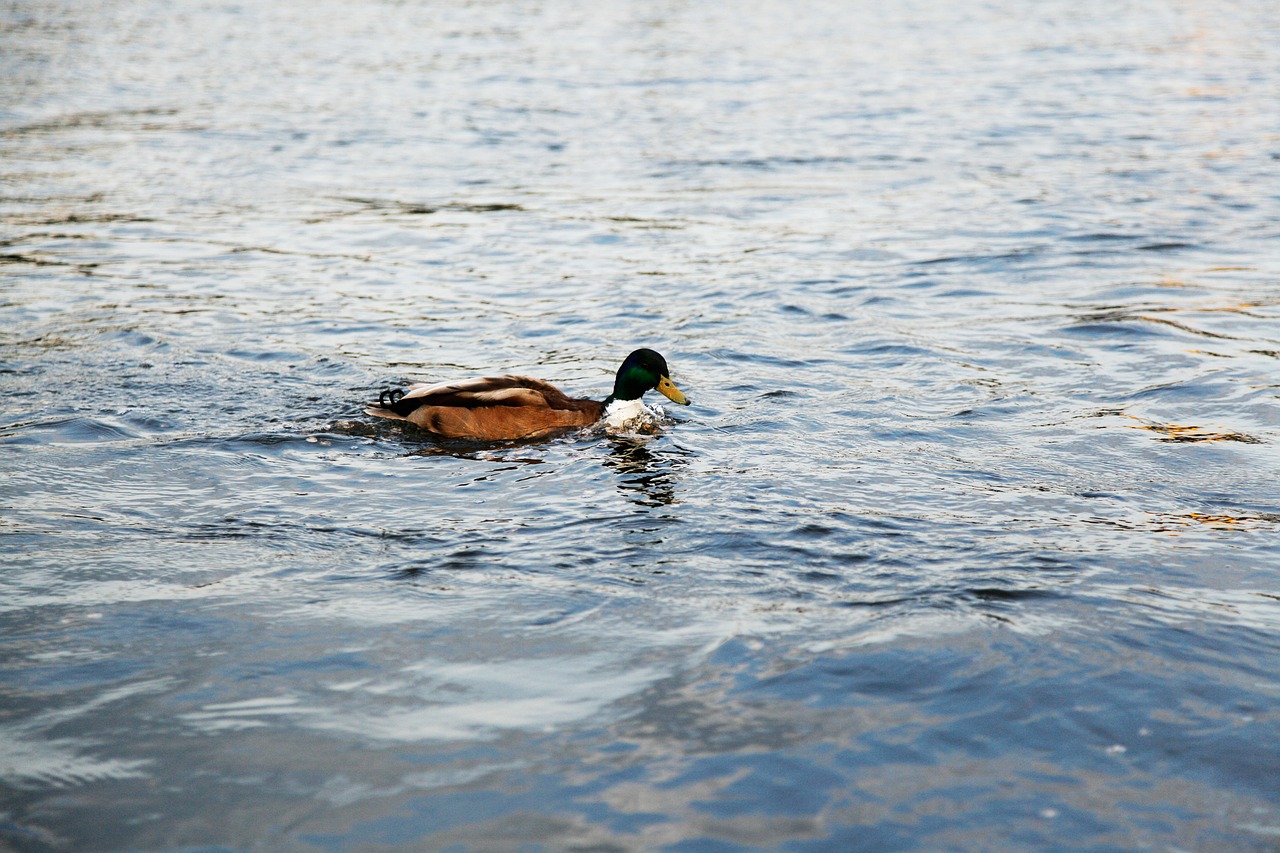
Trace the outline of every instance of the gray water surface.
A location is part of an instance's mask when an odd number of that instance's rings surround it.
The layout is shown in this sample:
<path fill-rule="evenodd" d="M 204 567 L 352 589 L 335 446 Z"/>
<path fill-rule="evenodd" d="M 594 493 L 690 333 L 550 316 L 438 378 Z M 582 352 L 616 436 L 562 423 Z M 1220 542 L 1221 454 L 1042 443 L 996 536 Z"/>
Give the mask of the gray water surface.
<path fill-rule="evenodd" d="M 625 2 L 272 2 L 15 0 L 0 11 L 0 848 L 14 851 L 745 850 L 1279 850 L 1280 828 L 1280 6 L 1270 2 Z M 365 417 L 362 404 L 392 385 L 514 371 L 602 398 L 622 357 L 639 345 L 661 350 L 691 401 L 653 438 L 578 432 L 533 445 L 440 444 Z"/>

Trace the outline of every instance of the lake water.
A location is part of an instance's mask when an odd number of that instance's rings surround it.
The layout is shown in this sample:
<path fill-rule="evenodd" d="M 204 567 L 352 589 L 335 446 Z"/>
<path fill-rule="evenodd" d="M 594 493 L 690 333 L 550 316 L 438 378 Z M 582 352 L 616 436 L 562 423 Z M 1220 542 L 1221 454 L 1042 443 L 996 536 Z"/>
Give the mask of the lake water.
<path fill-rule="evenodd" d="M 0 849 L 18 851 L 753 850 L 1280 850 L 1280 4 L 1251 0 L 907 2 L 302 2 L 14 0 L 0 15 Z M 522 445 L 443 445 L 364 416 L 363 404 L 391 385 L 516 371 L 602 398 L 622 357 L 640 345 L 660 350 L 693 403 L 648 439 L 585 432 Z"/>

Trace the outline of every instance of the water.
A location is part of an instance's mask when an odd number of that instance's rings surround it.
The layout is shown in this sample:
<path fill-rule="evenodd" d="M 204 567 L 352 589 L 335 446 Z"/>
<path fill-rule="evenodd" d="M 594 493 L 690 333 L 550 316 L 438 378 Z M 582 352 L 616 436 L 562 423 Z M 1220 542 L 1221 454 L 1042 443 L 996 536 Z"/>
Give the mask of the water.
<path fill-rule="evenodd" d="M 79 2 L 19 0 L 0 9 L 0 467 L 4 567 L 0 577 L 0 849 L 53 850 L 1280 850 L 1280 183 L 1280 7 L 1264 2 L 743 3 Z M 586 433 L 520 446 L 440 446 L 365 418 L 361 405 L 391 385 L 500 372 L 530 372 L 577 393 L 604 396 L 620 358 L 642 344 L 662 351 L 693 404 L 650 440 Z"/>

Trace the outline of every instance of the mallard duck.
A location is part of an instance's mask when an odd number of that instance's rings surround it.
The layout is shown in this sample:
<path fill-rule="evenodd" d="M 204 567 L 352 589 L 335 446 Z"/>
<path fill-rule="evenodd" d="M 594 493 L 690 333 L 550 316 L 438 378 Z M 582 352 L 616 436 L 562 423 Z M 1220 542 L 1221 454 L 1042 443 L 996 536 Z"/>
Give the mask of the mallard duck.
<path fill-rule="evenodd" d="M 442 437 L 493 441 L 535 438 L 568 428 L 589 426 L 604 418 L 610 425 L 621 425 L 647 412 L 640 398 L 653 388 L 677 404 L 690 405 L 684 394 L 672 383 L 665 358 L 654 350 L 641 348 L 628 355 L 617 372 L 612 393 L 603 401 L 570 398 L 552 385 L 530 377 L 506 375 L 431 385 L 411 386 L 408 391 L 383 391 L 377 403 L 366 407 L 367 414 L 388 419 L 403 420 Z"/>

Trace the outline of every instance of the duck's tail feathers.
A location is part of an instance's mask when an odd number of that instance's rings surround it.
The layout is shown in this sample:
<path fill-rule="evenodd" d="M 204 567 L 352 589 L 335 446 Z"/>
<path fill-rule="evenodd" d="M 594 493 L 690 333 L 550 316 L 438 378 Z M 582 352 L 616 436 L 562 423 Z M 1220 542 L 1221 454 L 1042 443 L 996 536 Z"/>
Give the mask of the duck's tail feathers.
<path fill-rule="evenodd" d="M 381 392 L 377 401 L 369 403 L 365 410 L 367 415 L 392 419 L 406 420 L 406 416 L 396 411 L 397 404 L 405 397 L 405 391 L 398 389 L 388 389 Z"/>

